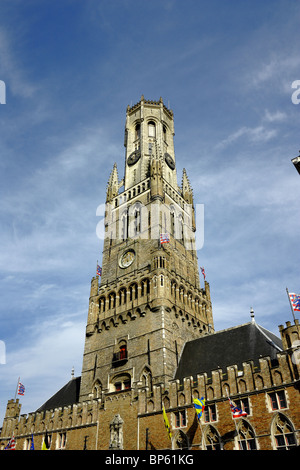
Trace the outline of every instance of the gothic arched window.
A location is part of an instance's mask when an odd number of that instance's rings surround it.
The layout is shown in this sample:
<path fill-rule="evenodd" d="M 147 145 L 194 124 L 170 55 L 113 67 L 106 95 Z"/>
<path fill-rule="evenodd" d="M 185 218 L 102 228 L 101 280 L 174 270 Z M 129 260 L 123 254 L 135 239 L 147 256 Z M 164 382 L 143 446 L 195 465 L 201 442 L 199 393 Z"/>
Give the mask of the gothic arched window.
<path fill-rule="evenodd" d="M 140 124 L 138 124 L 140 123 L 136 124 L 135 129 L 135 138 L 136 140 L 140 138 Z"/>
<path fill-rule="evenodd" d="M 204 443 L 206 450 L 221 450 L 221 440 L 219 435 L 217 431 L 214 427 L 210 425 L 206 430 L 204 438 Z"/>
<path fill-rule="evenodd" d="M 282 413 L 278 413 L 275 418 L 272 425 L 272 436 L 277 450 L 288 450 L 296 446 L 296 442 L 294 430 L 292 425 L 290 421 Z"/>
<path fill-rule="evenodd" d="M 256 444 L 255 435 L 253 430 L 251 426 L 247 421 L 243 420 L 241 420 L 238 425 L 238 430 L 237 428 L 238 433 L 237 438 L 238 444 L 238 448 L 241 450 L 256 450 Z"/>
<path fill-rule="evenodd" d="M 156 127 L 154 122 L 153 121 L 149 121 L 148 126 L 148 136 L 151 137 L 155 138 L 156 136 Z"/>

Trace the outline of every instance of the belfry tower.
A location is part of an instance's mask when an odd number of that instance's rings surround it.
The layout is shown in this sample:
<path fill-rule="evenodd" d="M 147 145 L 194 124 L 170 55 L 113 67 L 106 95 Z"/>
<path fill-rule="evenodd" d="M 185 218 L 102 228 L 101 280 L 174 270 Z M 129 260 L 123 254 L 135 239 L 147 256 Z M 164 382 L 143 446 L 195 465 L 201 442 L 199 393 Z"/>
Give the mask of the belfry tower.
<path fill-rule="evenodd" d="M 195 241 L 196 222 L 192 188 L 184 169 L 182 177 L 182 185 L 178 186 L 174 145 L 174 127 L 173 112 L 164 105 L 163 100 L 149 101 L 142 96 L 140 101 L 132 107 L 127 107 L 124 142 L 125 150 L 125 175 L 120 180 L 116 163 L 109 178 L 106 197 L 105 234 L 103 250 L 101 285 L 98 276 L 92 278 L 81 381 L 80 400 L 123 389 L 133 389 L 141 382 L 151 389 L 154 384 L 165 384 L 174 377 L 180 356 L 185 342 L 214 332 L 209 286 L 206 281 L 201 288 Z"/>

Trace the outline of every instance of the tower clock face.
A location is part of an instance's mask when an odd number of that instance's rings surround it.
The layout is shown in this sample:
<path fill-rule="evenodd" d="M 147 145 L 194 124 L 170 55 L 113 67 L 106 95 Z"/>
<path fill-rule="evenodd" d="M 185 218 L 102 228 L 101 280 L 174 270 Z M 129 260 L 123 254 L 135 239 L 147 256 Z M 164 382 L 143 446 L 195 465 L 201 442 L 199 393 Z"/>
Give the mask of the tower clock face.
<path fill-rule="evenodd" d="M 165 153 L 165 160 L 170 169 L 174 170 L 175 168 L 175 163 L 172 157 L 167 153 Z"/>
<path fill-rule="evenodd" d="M 140 150 L 135 150 L 137 151 L 132 152 L 128 158 L 127 160 L 127 164 L 130 166 L 134 165 L 140 158 L 141 155 Z"/>
<path fill-rule="evenodd" d="M 131 250 L 126 250 L 121 256 L 119 262 L 119 266 L 122 268 L 126 268 L 130 266 L 134 260 L 135 256 L 135 254 L 134 250 L 130 249 Z"/>

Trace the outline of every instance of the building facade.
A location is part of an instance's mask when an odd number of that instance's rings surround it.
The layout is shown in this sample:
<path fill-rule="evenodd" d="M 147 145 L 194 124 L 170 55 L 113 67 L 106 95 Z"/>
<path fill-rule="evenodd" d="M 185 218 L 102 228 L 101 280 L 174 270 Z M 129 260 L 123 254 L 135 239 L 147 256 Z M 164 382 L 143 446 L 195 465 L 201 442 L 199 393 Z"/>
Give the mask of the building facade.
<path fill-rule="evenodd" d="M 178 185 L 174 140 L 174 113 L 164 105 L 163 100 L 149 101 L 142 98 L 136 105 L 127 108 L 125 130 L 125 174 L 120 180 L 116 163 L 109 178 L 106 195 L 105 230 L 101 275 L 92 278 L 81 377 L 74 377 L 39 409 L 27 415 L 22 415 L 19 400 L 9 400 L 0 438 L 1 448 L 14 434 L 17 449 L 29 449 L 32 434 L 36 448 L 41 448 L 46 431 L 51 440 L 51 449 L 147 450 L 178 449 L 201 450 L 264 449 L 268 450 L 295 448 L 299 445 L 300 434 L 299 359 L 297 348 L 300 337 L 299 320 L 279 327 L 280 339 L 256 323 L 253 313 L 249 323 L 217 332 L 214 326 L 209 284 L 205 281 L 201 286 L 197 254 L 196 220 L 193 192 L 185 169 Z M 206 398 L 206 407 L 200 423 L 197 419 L 192 398 Z M 233 420 L 228 397 L 248 415 Z M 163 417 L 163 407 L 169 420 L 171 437 L 167 433 Z"/>

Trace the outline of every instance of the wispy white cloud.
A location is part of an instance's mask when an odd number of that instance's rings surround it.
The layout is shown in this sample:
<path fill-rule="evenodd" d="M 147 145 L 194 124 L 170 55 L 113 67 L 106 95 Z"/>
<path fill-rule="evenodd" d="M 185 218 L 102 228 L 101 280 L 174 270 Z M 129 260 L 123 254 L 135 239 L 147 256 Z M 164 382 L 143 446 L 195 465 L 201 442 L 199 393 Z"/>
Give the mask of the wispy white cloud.
<path fill-rule="evenodd" d="M 272 113 L 267 108 L 265 111 L 265 116 L 264 114 L 263 120 L 269 122 L 282 122 L 286 120 L 288 118 L 286 113 L 282 111 L 278 110 Z"/>
<path fill-rule="evenodd" d="M 13 397 L 17 379 L 19 375 L 26 388 L 26 393 L 22 400 L 22 412 L 27 413 L 36 409 L 53 394 L 57 391 L 57 383 L 65 384 L 71 377 L 71 370 L 74 365 L 76 375 L 80 375 L 81 371 L 84 337 L 83 333 L 85 325 L 83 311 L 76 314 L 63 314 L 44 319 L 40 318 L 36 321 L 32 321 L 23 327 L 23 334 L 27 338 L 13 349 L 6 347 L 6 363 L 0 367 L 0 380 L 8 398 Z M 1 403 L 1 409 L 6 404 Z"/>
<path fill-rule="evenodd" d="M 280 83 L 281 90 L 286 92 L 288 83 L 290 86 L 289 77 L 294 75 L 297 79 L 300 62 L 299 55 L 292 54 L 283 56 L 280 52 L 276 54 L 272 52 L 270 57 L 263 62 L 262 59 L 258 60 L 258 64 L 249 74 L 247 82 L 247 86 L 257 87 L 266 86 L 271 90 L 275 83 Z"/>
<path fill-rule="evenodd" d="M 96 232 L 96 219 L 92 219 L 96 212 L 96 208 L 102 201 L 91 198 L 95 193 L 90 186 L 91 192 L 86 188 L 86 181 L 92 181 L 99 186 L 98 196 L 103 193 L 100 187 L 105 188 L 108 177 L 101 173 L 101 166 L 107 158 L 113 158 L 117 148 L 107 141 L 107 137 L 102 129 L 96 128 L 72 141 L 69 146 L 63 147 L 34 170 L 20 185 L 13 193 L 9 193 L 3 198 L 0 213 L 5 224 L 1 227 L 2 248 L 0 255 L 0 267 L 3 272 L 34 272 L 57 269 L 67 269 L 70 263 L 74 263 L 74 254 L 78 249 L 80 242 L 86 248 L 92 239 L 97 243 Z M 77 254 L 77 263 L 80 256 L 84 256 L 84 249 Z M 64 251 L 64 258 L 60 255 Z"/>
<path fill-rule="evenodd" d="M 6 83 L 12 93 L 19 96 L 26 98 L 30 98 L 35 94 L 37 90 L 37 86 L 30 81 L 26 75 L 23 65 L 20 64 L 12 46 L 10 36 L 8 32 L 4 28 L 0 26 L 0 54 L 1 72 L 2 76 L 6 78 Z"/>
<path fill-rule="evenodd" d="M 251 127 L 244 126 L 240 128 L 236 131 L 231 134 L 215 146 L 219 149 L 224 148 L 242 138 L 246 138 L 248 142 L 253 143 L 261 143 L 266 142 L 276 136 L 277 132 L 275 129 L 269 129 L 262 125 L 255 127 L 251 128 Z"/>

